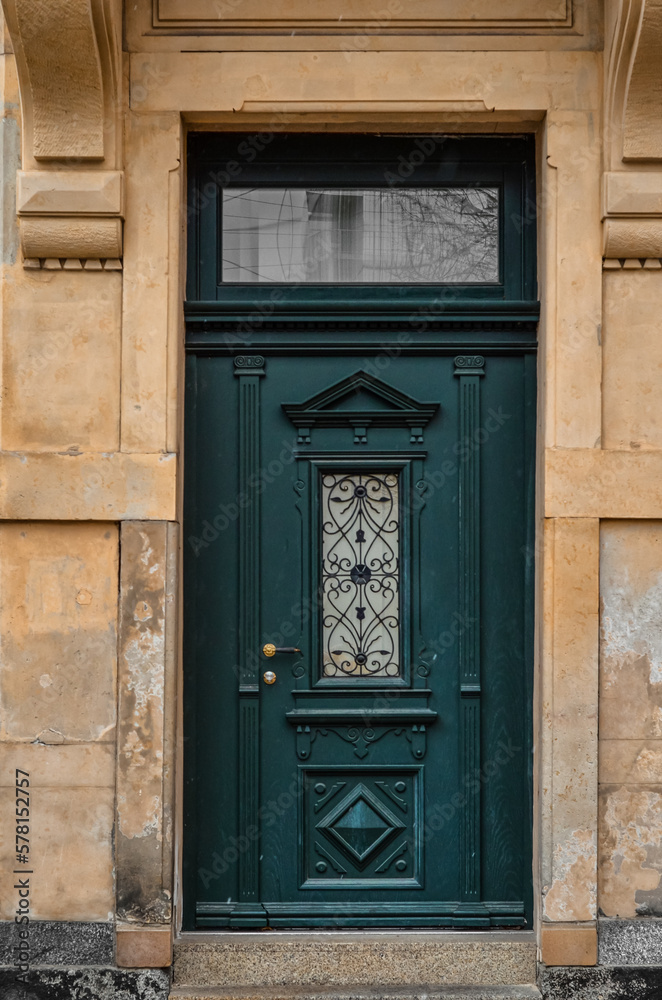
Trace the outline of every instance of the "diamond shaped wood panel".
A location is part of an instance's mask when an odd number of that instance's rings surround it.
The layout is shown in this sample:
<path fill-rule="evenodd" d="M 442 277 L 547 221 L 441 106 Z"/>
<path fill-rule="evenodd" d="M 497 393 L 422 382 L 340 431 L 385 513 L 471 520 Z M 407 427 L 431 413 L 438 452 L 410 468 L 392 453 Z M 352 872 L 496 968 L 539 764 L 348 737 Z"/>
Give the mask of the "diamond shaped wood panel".
<path fill-rule="evenodd" d="M 401 767 L 396 769 L 375 767 L 354 769 L 338 768 L 304 768 L 301 772 L 303 787 L 301 820 L 302 826 L 302 888 L 356 888 L 397 886 L 411 888 L 422 887 L 422 848 L 420 826 L 417 822 L 422 800 L 423 767 Z"/>

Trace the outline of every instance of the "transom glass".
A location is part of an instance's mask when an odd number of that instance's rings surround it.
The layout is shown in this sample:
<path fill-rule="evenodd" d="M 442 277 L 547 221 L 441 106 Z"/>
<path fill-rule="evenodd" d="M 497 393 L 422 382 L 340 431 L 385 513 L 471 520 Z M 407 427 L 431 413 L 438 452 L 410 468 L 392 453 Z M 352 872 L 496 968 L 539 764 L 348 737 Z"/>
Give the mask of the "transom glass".
<path fill-rule="evenodd" d="M 485 186 L 429 188 L 346 189 L 290 188 L 224 189 L 222 207 L 222 280 L 228 282 L 259 283 L 497 283 L 499 279 L 499 188 Z"/>

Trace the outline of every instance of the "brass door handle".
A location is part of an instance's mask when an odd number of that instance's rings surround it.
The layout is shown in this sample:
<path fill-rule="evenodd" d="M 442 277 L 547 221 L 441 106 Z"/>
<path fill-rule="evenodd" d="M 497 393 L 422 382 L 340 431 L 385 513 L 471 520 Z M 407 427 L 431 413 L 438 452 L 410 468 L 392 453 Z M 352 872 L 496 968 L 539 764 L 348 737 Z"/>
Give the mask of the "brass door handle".
<path fill-rule="evenodd" d="M 273 643 L 268 643 L 263 646 L 262 651 L 265 656 L 271 657 L 278 653 L 292 654 L 301 652 L 300 648 L 292 647 L 276 647 Z"/>

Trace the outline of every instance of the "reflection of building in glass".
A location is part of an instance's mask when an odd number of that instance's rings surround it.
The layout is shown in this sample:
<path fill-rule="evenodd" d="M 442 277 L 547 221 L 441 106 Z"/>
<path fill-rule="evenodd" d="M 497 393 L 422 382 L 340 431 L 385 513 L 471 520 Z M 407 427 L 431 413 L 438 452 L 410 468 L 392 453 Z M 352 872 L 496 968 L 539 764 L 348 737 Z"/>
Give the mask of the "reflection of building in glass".
<path fill-rule="evenodd" d="M 446 187 L 434 189 L 340 190 L 292 189 L 229 189 L 223 193 L 223 277 L 225 281 L 253 282 L 316 282 L 493 283 L 499 281 L 499 189 L 491 187 Z"/>

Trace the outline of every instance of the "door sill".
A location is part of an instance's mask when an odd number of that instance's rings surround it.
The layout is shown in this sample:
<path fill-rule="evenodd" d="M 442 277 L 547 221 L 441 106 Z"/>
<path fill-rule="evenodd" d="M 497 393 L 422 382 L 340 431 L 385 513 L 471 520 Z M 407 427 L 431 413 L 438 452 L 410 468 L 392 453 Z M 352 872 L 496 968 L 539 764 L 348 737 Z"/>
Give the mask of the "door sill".
<path fill-rule="evenodd" d="M 379 941 L 405 937 L 409 940 L 459 942 L 463 940 L 494 942 L 536 942 L 536 933 L 534 929 L 474 928 L 343 928 L 268 928 L 263 930 L 199 929 L 192 931 L 181 931 L 175 938 L 175 945 L 179 944 L 248 943 L 273 938 L 283 941 L 301 942 L 307 939 L 346 942 L 354 940 L 364 942 L 371 940 Z"/>

